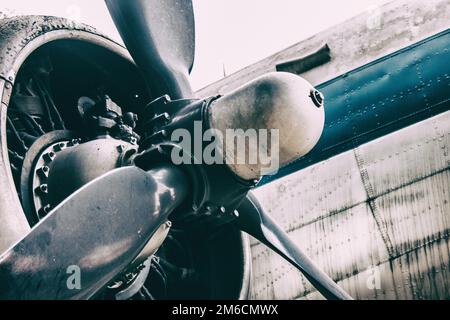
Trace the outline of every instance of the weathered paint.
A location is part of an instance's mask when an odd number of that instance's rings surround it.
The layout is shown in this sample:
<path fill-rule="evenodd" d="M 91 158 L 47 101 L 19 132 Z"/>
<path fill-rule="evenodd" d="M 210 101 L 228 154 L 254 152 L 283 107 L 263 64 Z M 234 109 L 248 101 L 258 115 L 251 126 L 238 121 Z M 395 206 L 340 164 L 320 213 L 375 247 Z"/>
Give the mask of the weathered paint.
<path fill-rule="evenodd" d="M 420 121 L 450 108 L 450 98 L 448 93 L 450 86 L 450 65 L 446 62 L 450 61 L 450 29 L 447 30 L 371 63 L 318 86 L 326 98 L 325 113 L 325 129 L 317 145 L 308 155 L 281 169 L 277 175 L 266 178 L 263 183 L 273 180 L 317 162 L 394 131 L 413 123 Z"/>
<path fill-rule="evenodd" d="M 378 139 L 292 174 L 257 189 L 255 193 L 265 208 L 289 233 L 292 238 L 327 272 L 356 298 L 365 299 L 393 299 L 426 298 L 443 299 L 450 298 L 449 257 L 448 241 L 450 230 L 450 112 L 446 112 Z M 318 296 L 303 277 L 285 262 L 258 242 L 252 241 L 254 268 L 254 297 L 261 299 L 275 299 L 314 298 Z M 373 269 L 379 271 L 381 284 L 379 289 L 370 289 L 366 286 Z"/>
<path fill-rule="evenodd" d="M 365 13 L 269 57 L 199 91 L 200 97 L 226 93 L 260 75 L 275 70 L 280 63 L 306 57 L 327 43 L 331 52 L 331 61 L 300 74 L 323 91 L 326 97 L 326 126 L 324 134 L 315 150 L 292 166 L 282 169 L 276 180 L 264 185 L 254 192 L 262 204 L 300 246 L 356 299 L 450 299 L 449 257 L 450 203 L 450 95 L 450 0 L 397 0 Z M 317 299 L 322 298 L 297 271 L 275 254 L 253 239 L 252 244 L 254 278 L 253 297 L 260 299 Z M 375 279 L 379 279 L 379 287 L 372 288 Z"/>
<path fill-rule="evenodd" d="M 447 29 L 450 27 L 450 0 L 396 0 L 374 9 L 363 13 L 353 18 L 279 52 L 245 68 L 202 89 L 197 92 L 198 97 L 207 97 L 218 94 L 224 94 L 268 72 L 276 71 L 276 67 L 279 63 L 304 57 L 316 51 L 326 43 L 330 47 L 332 58 L 330 62 L 302 74 L 304 78 L 314 85 L 326 82 L 354 69 L 378 59 Z"/>

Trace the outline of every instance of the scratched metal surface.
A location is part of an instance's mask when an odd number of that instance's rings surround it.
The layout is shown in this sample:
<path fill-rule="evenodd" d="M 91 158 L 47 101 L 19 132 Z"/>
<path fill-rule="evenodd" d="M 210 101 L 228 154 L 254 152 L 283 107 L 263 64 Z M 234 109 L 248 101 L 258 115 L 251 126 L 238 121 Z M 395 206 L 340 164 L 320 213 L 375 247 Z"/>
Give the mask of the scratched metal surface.
<path fill-rule="evenodd" d="M 274 71 L 279 63 L 304 56 L 319 48 L 326 42 L 331 51 L 331 61 L 300 74 L 323 92 L 326 100 L 325 109 L 325 127 L 321 138 L 313 150 L 306 156 L 279 170 L 277 175 L 263 178 L 261 184 L 269 182 L 387 134 L 445 111 L 450 107 L 448 91 L 450 84 L 450 0 L 432 0 L 424 2 L 419 0 L 396 0 L 388 3 L 375 10 L 365 12 L 358 16 L 312 37 L 248 67 L 201 90 L 196 94 L 203 96 L 225 93 L 238 86 L 266 72 Z"/>
<path fill-rule="evenodd" d="M 450 28 L 450 0 L 395 0 L 378 7 L 374 7 L 349 20 L 328 29 L 289 47 L 201 89 L 196 93 L 200 97 L 207 97 L 218 94 L 225 94 L 261 75 L 276 70 L 276 64 L 297 59 L 309 55 L 327 43 L 330 47 L 332 58 L 330 62 L 306 72 L 301 75 L 314 85 L 319 85 L 357 68 L 394 52 L 446 29 Z"/>
<path fill-rule="evenodd" d="M 364 13 L 245 68 L 199 91 L 200 97 L 226 93 L 264 73 L 276 70 L 277 64 L 309 55 L 327 43 L 331 51 L 331 61 L 300 75 L 323 91 L 326 97 L 326 126 L 323 137 L 313 152 L 294 164 L 281 170 L 274 180 L 254 191 L 264 206 L 302 247 L 356 299 L 450 299 L 449 252 L 450 179 L 449 175 L 450 89 L 450 0 L 396 0 Z M 252 244 L 254 277 L 253 297 L 261 299 L 315 299 L 320 297 L 299 273 L 253 239 Z"/>
<path fill-rule="evenodd" d="M 450 81 L 450 28 L 444 31 L 356 69 L 318 86 L 326 98 L 325 113 L 325 126 L 324 131 L 318 143 L 308 155 L 281 169 L 277 175 L 265 178 L 263 183 L 283 176 L 340 153 L 411 124 L 415 123 L 449 109 L 450 105 L 449 89 Z"/>
<path fill-rule="evenodd" d="M 450 212 L 450 111 L 441 114 L 395 132 L 297 172 L 257 189 L 255 193 L 265 208 L 289 233 L 292 238 L 327 272 L 357 299 L 450 299 L 449 254 Z M 253 240 L 252 245 L 254 280 L 253 297 L 259 299 L 315 299 L 320 297 L 299 273 L 262 245 Z"/>

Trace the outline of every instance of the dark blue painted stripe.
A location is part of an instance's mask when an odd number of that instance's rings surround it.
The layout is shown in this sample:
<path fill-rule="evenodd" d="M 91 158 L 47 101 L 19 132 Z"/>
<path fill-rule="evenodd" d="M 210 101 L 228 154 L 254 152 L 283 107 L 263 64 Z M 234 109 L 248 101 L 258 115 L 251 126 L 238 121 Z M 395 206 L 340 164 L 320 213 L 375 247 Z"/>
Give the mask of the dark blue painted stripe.
<path fill-rule="evenodd" d="M 450 109 L 450 29 L 447 30 L 412 45 L 340 76 L 318 86 L 326 98 L 325 113 L 326 119 L 324 132 L 316 147 L 306 156 L 283 168 L 275 175 L 264 178 L 260 184 L 264 184 L 351 149 L 357 146 Z"/>

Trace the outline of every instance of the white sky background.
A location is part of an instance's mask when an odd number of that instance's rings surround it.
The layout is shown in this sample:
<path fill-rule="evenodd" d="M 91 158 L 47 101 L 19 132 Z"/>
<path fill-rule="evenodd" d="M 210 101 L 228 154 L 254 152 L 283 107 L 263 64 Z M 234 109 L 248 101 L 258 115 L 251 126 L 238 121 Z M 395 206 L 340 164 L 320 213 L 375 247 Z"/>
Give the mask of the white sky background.
<path fill-rule="evenodd" d="M 195 63 L 191 78 L 194 89 L 199 89 L 223 77 L 223 68 L 229 74 L 311 36 L 334 25 L 344 21 L 364 11 L 373 9 L 390 0 L 193 0 L 196 18 L 196 32 L 197 42 Z M 119 41 L 119 36 L 108 13 L 103 0 L 0 0 L 0 11 L 8 15 L 21 14 L 39 14 L 60 16 L 77 20 L 93 26 Z"/>

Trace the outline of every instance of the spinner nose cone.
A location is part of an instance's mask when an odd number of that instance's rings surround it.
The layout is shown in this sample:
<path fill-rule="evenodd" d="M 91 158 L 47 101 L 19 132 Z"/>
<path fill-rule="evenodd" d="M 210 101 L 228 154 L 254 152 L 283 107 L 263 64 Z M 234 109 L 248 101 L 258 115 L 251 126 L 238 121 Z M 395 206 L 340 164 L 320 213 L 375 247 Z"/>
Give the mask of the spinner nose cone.
<path fill-rule="evenodd" d="M 322 133 L 324 126 L 324 96 L 304 79 L 294 74 L 282 72 L 273 72 L 256 79 L 215 101 L 209 110 L 209 125 L 223 133 L 228 129 L 241 129 L 245 132 L 249 129 L 267 129 L 268 135 L 268 143 L 266 153 L 275 162 L 270 165 L 259 156 L 257 163 L 236 163 L 236 152 L 243 152 L 237 148 L 236 143 L 227 143 L 226 134 L 223 143 L 224 147 L 222 151 L 229 167 L 240 177 L 247 180 L 257 179 L 264 175 L 268 174 L 268 166 L 274 173 L 281 167 L 307 154 L 317 143 Z M 261 150 L 246 143 L 245 152 L 252 154 Z M 274 132 L 278 132 L 278 144 L 272 145 L 271 138 Z M 258 139 L 262 138 L 259 134 Z"/>

